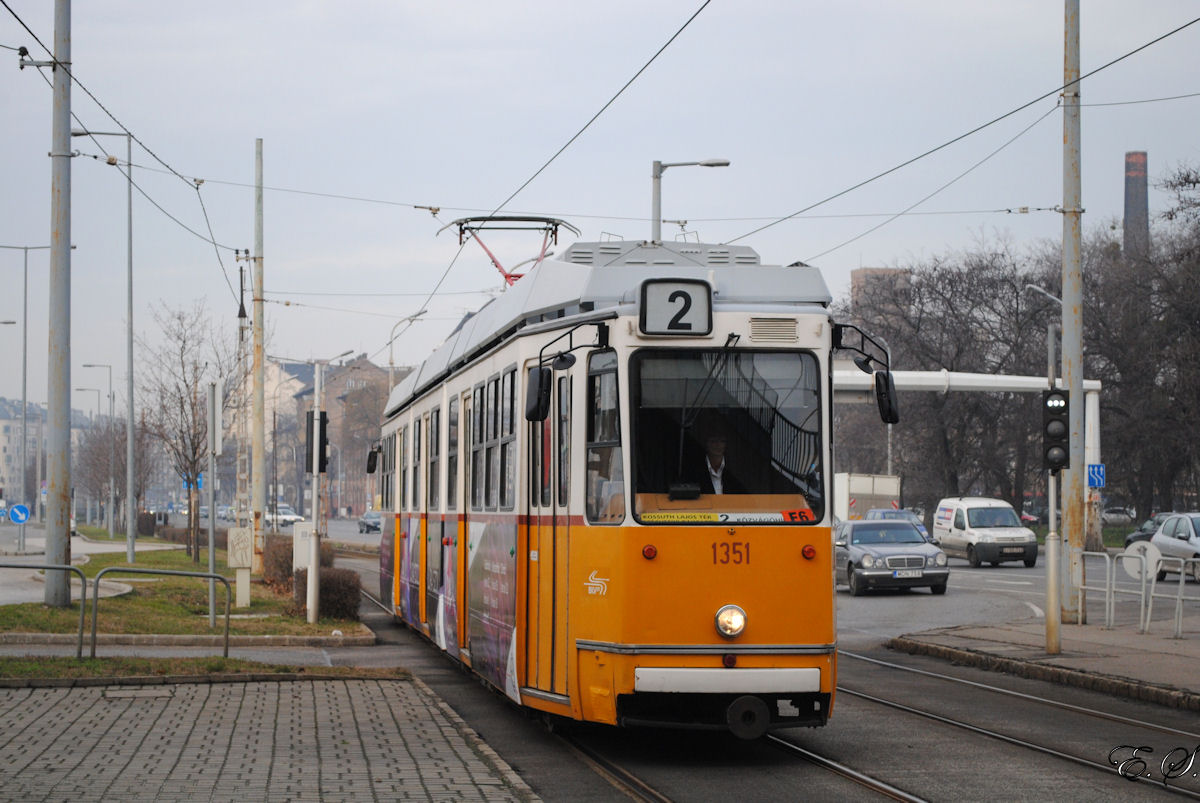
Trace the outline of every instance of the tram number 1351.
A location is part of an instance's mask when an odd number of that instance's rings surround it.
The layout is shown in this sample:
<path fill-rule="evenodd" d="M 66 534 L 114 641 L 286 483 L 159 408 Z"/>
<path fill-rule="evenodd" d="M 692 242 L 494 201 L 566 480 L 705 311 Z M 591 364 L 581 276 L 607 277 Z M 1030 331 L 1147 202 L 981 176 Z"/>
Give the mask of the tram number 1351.
<path fill-rule="evenodd" d="M 713 564 L 750 564 L 750 544 L 746 542 L 715 542 L 711 544 Z"/>

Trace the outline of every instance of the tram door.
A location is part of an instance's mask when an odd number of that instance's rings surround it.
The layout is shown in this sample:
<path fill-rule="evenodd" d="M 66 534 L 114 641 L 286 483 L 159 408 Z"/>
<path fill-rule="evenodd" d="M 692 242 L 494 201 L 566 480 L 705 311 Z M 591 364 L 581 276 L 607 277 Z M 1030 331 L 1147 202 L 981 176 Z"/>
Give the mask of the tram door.
<path fill-rule="evenodd" d="M 551 398 L 550 412 L 545 421 L 528 423 L 530 437 L 526 460 L 529 489 L 526 535 L 526 605 L 525 686 L 554 694 L 567 695 L 567 621 L 569 528 L 571 413 L 571 377 L 565 373 L 555 375 Z"/>

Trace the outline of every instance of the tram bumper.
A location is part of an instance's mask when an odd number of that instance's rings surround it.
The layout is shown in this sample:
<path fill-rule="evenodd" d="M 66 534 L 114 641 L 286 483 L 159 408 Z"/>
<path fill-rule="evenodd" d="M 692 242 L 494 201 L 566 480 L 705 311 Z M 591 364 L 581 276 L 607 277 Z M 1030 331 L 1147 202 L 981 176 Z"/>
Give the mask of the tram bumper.
<path fill-rule="evenodd" d="M 636 669 L 634 693 L 617 695 L 617 719 L 623 725 L 728 730 L 741 739 L 757 739 L 772 728 L 824 726 L 829 716 L 830 694 L 820 691 L 821 670 L 817 668 L 762 668 L 730 669 L 641 667 Z"/>

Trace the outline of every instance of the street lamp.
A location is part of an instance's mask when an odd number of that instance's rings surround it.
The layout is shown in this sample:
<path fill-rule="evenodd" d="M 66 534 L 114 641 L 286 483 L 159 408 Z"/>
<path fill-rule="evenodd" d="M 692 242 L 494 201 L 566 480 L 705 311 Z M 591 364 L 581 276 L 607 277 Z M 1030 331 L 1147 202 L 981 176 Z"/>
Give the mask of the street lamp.
<path fill-rule="evenodd" d="M 728 167 L 731 161 L 723 159 L 706 159 L 708 160 L 668 163 L 653 161 L 652 166 L 652 242 L 661 242 L 661 175 L 668 167 L 691 166 L 714 167 Z"/>
<path fill-rule="evenodd" d="M 126 508 L 127 562 L 132 564 L 135 560 L 136 514 L 134 501 L 135 489 L 134 444 L 135 423 L 134 412 L 134 335 L 133 312 L 133 251 L 132 200 L 133 194 L 132 171 L 132 135 L 127 132 L 101 132 L 82 130 L 71 130 L 72 137 L 123 136 L 127 141 L 126 177 L 127 181 L 127 388 L 126 488 L 127 504 Z M 115 157 L 109 156 L 108 164 L 117 165 Z"/>
<path fill-rule="evenodd" d="M 77 387 L 74 391 L 81 392 L 95 392 L 97 395 L 97 401 L 96 414 L 98 417 L 101 413 L 101 390 L 97 388 L 89 388 Z M 93 424 L 92 429 L 95 429 L 95 423 L 93 418 Z M 71 507 L 74 507 L 73 502 Z M 71 514 L 74 514 L 74 509 Z M 89 515 L 90 513 L 90 507 L 89 509 Z"/>
<path fill-rule="evenodd" d="M 20 457 L 20 477 L 21 497 L 23 502 L 30 502 L 25 497 L 26 487 L 27 444 L 28 440 L 27 425 L 27 353 L 28 289 L 28 251 L 33 250 L 49 250 L 52 246 L 16 246 L 0 245 L 4 249 L 20 250 L 24 251 L 22 341 L 22 420 L 21 429 L 22 439 Z M 19 525 L 18 552 L 23 553 L 25 549 L 25 522 Z M 41 447 L 41 439 L 39 434 L 38 443 L 38 456 L 40 463 Z M 30 509 L 38 509 L 36 498 Z"/>
<path fill-rule="evenodd" d="M 106 521 L 110 538 L 114 536 L 115 508 L 115 479 L 114 474 L 115 460 L 114 447 L 112 435 L 112 424 L 114 416 L 114 396 L 112 388 L 112 366 L 108 364 L 82 364 L 83 368 L 108 368 L 108 374 L 109 400 L 108 439 L 110 447 L 109 474 L 109 489 Z"/>
<path fill-rule="evenodd" d="M 392 328 L 388 343 L 389 353 L 389 375 L 388 392 L 390 393 L 394 385 L 393 380 L 394 369 L 393 350 L 393 345 L 398 336 L 397 329 L 401 324 L 408 323 L 410 327 L 418 317 L 426 313 L 428 309 L 423 309 L 418 312 L 400 319 Z"/>

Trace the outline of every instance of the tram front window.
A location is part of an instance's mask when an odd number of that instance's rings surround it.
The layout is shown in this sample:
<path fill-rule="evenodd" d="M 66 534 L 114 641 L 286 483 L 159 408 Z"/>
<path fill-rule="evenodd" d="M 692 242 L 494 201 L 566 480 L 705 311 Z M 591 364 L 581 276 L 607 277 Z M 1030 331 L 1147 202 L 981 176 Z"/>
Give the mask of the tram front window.
<path fill-rule="evenodd" d="M 634 353 L 630 365 L 633 424 L 635 515 L 645 523 L 813 523 L 824 517 L 819 363 L 812 353 L 783 351 L 646 349 Z"/>

